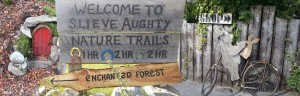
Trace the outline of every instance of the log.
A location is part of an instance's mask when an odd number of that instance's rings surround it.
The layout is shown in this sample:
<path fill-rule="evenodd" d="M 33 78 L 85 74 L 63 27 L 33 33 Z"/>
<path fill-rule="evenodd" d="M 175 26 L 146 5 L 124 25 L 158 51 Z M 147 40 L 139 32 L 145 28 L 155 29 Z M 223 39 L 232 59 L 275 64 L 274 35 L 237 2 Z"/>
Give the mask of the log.
<path fill-rule="evenodd" d="M 237 21 L 237 27 L 241 30 L 241 34 L 240 35 L 239 41 L 246 41 L 247 39 L 248 25 L 248 24 L 241 21 Z"/>
<path fill-rule="evenodd" d="M 201 34 L 197 32 L 197 27 L 196 25 L 194 36 L 195 36 L 194 43 L 195 43 L 194 48 L 194 81 L 201 83 L 202 81 L 202 76 L 203 78 L 202 71 L 203 60 L 202 45 L 202 41 L 200 40 L 201 38 L 200 36 Z"/>
<path fill-rule="evenodd" d="M 272 51 L 271 65 L 272 64 L 277 68 L 278 68 L 279 75 L 280 74 L 282 74 L 282 69 L 284 61 L 285 44 L 285 40 L 287 31 L 287 20 L 279 18 L 276 18 L 275 24 L 274 39 Z M 281 81 L 281 77 L 280 75 L 279 82 L 280 80 L 280 84 L 279 88 L 280 88 L 282 80 Z"/>
<path fill-rule="evenodd" d="M 212 46 L 213 42 L 212 41 L 213 37 L 212 39 L 213 29 L 213 25 L 208 25 L 208 32 L 206 38 L 207 41 L 206 42 L 204 46 L 203 47 L 203 76 L 205 76 L 209 70 L 211 66 L 212 62 L 212 53 L 213 55 L 212 50 Z"/>
<path fill-rule="evenodd" d="M 260 41 L 259 60 L 263 60 L 270 61 L 271 55 L 273 34 L 274 17 L 275 15 L 275 6 L 264 6 L 263 9 L 262 21 L 261 36 Z"/>
<path fill-rule="evenodd" d="M 297 52 L 297 45 L 299 41 L 298 42 L 300 27 L 300 19 L 294 19 L 290 21 L 289 20 L 288 26 L 288 30 L 287 37 L 288 41 L 286 43 L 286 49 L 284 61 L 283 73 L 283 77 L 287 82 L 288 77 L 291 75 L 289 71 L 289 69 L 291 69 L 294 63 L 295 65 L 297 58 L 296 59 Z"/>
<path fill-rule="evenodd" d="M 249 28 L 248 33 L 249 37 L 252 33 L 254 36 L 254 38 L 260 38 L 260 32 L 259 34 L 260 30 L 261 24 L 262 6 L 260 5 L 256 6 L 251 6 L 250 11 L 250 12 L 254 14 L 254 18 L 250 20 Z M 252 59 L 254 60 L 258 60 L 259 58 L 258 59 L 259 54 L 258 56 L 259 52 L 259 44 L 260 43 L 256 44 L 253 46 L 252 53 Z"/>
<path fill-rule="evenodd" d="M 186 79 L 193 81 L 194 79 L 194 61 L 193 63 L 194 59 L 194 43 L 195 45 L 194 40 L 195 35 L 194 35 L 195 33 L 196 23 L 188 23 L 187 26 L 188 30 L 187 35 L 188 44 L 187 42 L 188 46 L 187 50 L 188 52 L 188 60 L 187 58 L 188 62 L 188 78 Z"/>
<path fill-rule="evenodd" d="M 182 76 L 183 78 L 187 78 L 187 63 L 186 65 L 187 59 L 186 61 L 187 57 L 187 29 L 188 31 L 187 26 L 187 22 L 188 21 L 184 20 L 182 26 L 181 39 L 180 46 L 181 46 L 180 50 L 181 56 L 180 55 L 181 59 L 180 60 L 182 61 L 180 61 Z"/>

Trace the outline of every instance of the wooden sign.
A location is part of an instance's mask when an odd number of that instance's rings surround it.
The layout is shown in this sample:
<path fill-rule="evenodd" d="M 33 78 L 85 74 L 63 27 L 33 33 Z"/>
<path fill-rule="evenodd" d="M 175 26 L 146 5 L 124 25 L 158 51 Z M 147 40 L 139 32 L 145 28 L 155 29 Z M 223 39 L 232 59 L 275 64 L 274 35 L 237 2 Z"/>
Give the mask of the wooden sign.
<path fill-rule="evenodd" d="M 111 32 L 180 32 L 183 20 L 183 13 L 185 2 L 185 0 L 131 0 L 57 0 L 56 4 L 58 28 L 58 32 L 67 33 L 88 33 Z"/>
<path fill-rule="evenodd" d="M 122 81 L 126 82 L 125 85 L 128 86 L 137 86 L 152 85 L 167 84 L 178 83 L 182 82 L 182 79 L 179 68 L 177 63 L 170 63 L 168 64 L 145 64 L 136 66 L 128 67 L 123 67 L 115 68 L 116 70 L 120 72 L 120 74 L 115 73 L 114 74 L 112 69 L 93 69 L 87 70 L 89 69 L 85 69 L 78 71 L 73 71 L 75 72 L 60 75 L 52 76 L 45 78 L 41 80 L 41 85 L 48 87 L 46 88 L 51 88 L 54 86 L 62 86 L 72 88 L 78 91 L 86 90 L 91 88 L 108 87 L 122 86 L 123 82 L 122 84 L 117 76 L 120 76 Z"/>
<path fill-rule="evenodd" d="M 76 47 L 80 48 L 81 52 L 81 62 L 88 63 L 106 63 L 107 60 L 111 60 L 113 64 L 114 63 L 146 63 L 173 62 L 177 62 L 178 48 L 178 41 L 180 37 L 180 33 L 157 33 L 153 34 L 149 33 L 140 33 L 136 34 L 79 34 L 81 35 L 76 34 L 62 35 L 60 37 L 60 49 L 61 47 L 60 56 L 60 61 L 66 63 L 71 63 L 71 59 L 70 52 L 72 47 Z M 75 53 L 77 52 L 72 52 Z"/>
<path fill-rule="evenodd" d="M 199 23 L 203 23 L 216 24 L 232 24 L 232 18 L 233 20 L 232 15 L 231 13 L 218 14 L 215 14 L 209 15 L 209 13 L 204 13 L 200 16 L 199 17 Z"/>

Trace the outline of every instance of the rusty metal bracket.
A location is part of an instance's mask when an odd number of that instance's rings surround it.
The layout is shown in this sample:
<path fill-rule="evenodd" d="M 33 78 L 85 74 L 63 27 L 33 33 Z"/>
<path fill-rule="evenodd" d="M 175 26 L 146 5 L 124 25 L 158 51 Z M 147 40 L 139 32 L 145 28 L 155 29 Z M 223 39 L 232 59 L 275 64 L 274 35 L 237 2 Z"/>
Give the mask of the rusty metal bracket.
<path fill-rule="evenodd" d="M 73 71 L 81 69 L 81 65 L 82 67 L 81 63 L 81 59 L 80 55 L 81 57 L 81 52 L 79 48 L 77 47 L 73 47 L 70 52 L 71 60 L 71 64 L 68 65 L 70 66 L 69 69 L 70 72 Z M 73 54 L 75 50 L 79 53 L 78 54 L 77 56 L 73 56 L 75 55 Z M 75 60 L 77 60 L 77 61 L 75 64 Z M 76 65 L 76 69 L 75 67 Z M 78 65 L 78 69 L 77 67 Z"/>

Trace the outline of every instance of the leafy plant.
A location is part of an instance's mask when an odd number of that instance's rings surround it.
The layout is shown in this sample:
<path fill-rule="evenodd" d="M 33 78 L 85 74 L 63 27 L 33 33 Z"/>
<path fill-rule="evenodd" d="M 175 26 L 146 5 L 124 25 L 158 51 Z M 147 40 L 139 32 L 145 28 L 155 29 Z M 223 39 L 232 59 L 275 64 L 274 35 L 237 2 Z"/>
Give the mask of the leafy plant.
<path fill-rule="evenodd" d="M 11 0 L 1 0 L 0 2 L 1 2 L 6 6 L 12 5 L 13 3 L 13 1 Z"/>
<path fill-rule="evenodd" d="M 54 37 L 58 37 L 59 35 L 57 31 L 57 24 L 55 23 L 49 23 L 49 25 L 48 25 L 50 28 L 52 32 L 52 34 Z"/>
<path fill-rule="evenodd" d="M 45 6 L 44 9 L 44 11 L 53 16 L 56 16 L 56 10 L 50 6 Z"/>
<path fill-rule="evenodd" d="M 189 23 L 197 23 L 198 22 L 199 12 L 200 11 L 199 7 L 199 3 L 197 2 L 186 2 L 184 13 L 184 17 L 187 21 Z"/>
<path fill-rule="evenodd" d="M 55 5 L 55 0 L 46 0 L 47 2 L 54 3 Z"/>
<path fill-rule="evenodd" d="M 32 57 L 33 56 L 32 47 L 31 48 L 32 44 L 31 39 L 26 36 L 23 34 L 18 38 L 20 39 L 16 40 L 16 45 L 17 43 L 18 48 L 17 48 L 19 52 L 20 52 L 26 57 Z"/>
<path fill-rule="evenodd" d="M 255 14 L 253 14 L 248 10 L 243 11 L 239 12 L 239 18 L 238 19 L 249 24 L 252 17 L 253 19 L 254 15 Z"/>
<path fill-rule="evenodd" d="M 233 23 L 231 27 L 231 28 L 233 31 L 233 36 L 232 45 L 237 45 L 237 43 L 239 39 L 241 34 L 241 30 L 237 27 L 237 23 Z"/>
<path fill-rule="evenodd" d="M 292 89 L 292 91 L 296 92 L 300 92 L 300 66 L 299 66 L 295 69 L 297 70 L 293 70 L 290 77 L 288 79 L 288 87 L 289 85 Z"/>

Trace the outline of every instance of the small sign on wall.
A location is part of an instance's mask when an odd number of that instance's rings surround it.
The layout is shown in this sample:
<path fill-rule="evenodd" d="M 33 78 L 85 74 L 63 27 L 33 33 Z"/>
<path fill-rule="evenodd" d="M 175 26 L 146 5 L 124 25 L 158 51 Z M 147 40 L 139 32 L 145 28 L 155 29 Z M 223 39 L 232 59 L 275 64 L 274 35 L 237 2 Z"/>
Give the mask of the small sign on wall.
<path fill-rule="evenodd" d="M 208 13 L 203 13 L 203 14 L 199 16 L 199 23 L 203 23 L 214 24 L 232 24 L 232 18 L 233 20 L 232 15 L 231 13 L 217 14 L 211 14 L 211 15 Z"/>

